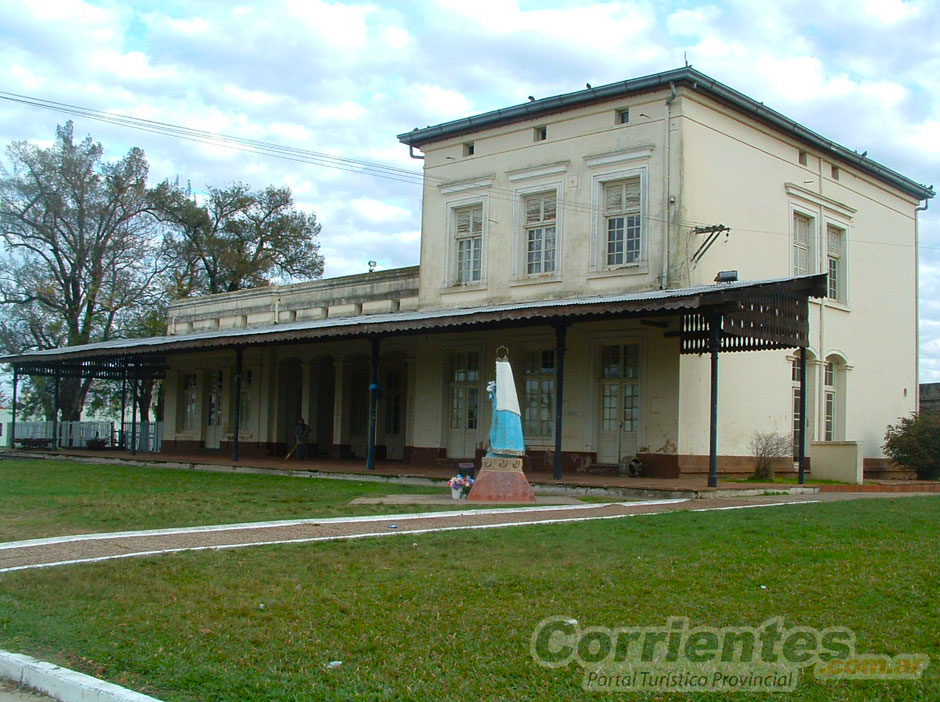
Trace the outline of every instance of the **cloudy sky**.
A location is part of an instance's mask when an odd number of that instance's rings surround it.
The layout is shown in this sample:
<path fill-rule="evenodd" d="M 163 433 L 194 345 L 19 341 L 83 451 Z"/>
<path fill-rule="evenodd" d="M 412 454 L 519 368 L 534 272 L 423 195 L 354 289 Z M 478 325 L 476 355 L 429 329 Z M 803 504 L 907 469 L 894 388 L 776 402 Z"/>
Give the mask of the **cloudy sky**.
<path fill-rule="evenodd" d="M 825 135 L 924 184 L 940 184 L 940 13 L 936 0 L 727 0 L 723 2 L 570 2 L 563 0 L 414 0 L 406 3 L 302 0 L 116 2 L 101 0 L 23 0 L 0 3 L 0 91 L 420 171 L 394 136 L 414 128 L 551 95 L 679 67 L 683 61 Z M 256 186 L 289 184 L 300 207 L 315 211 L 323 226 L 321 241 L 328 276 L 364 271 L 372 258 L 385 268 L 418 263 L 420 187 L 409 179 L 389 179 L 198 143 L 75 117 L 77 135 L 91 134 L 115 157 L 138 145 L 148 153 L 153 181 L 179 178 L 197 190 L 238 180 Z M 940 381 L 940 202 L 921 215 L 921 381 Z M 66 115 L 0 100 L 0 145 L 21 139 L 49 143 Z"/>

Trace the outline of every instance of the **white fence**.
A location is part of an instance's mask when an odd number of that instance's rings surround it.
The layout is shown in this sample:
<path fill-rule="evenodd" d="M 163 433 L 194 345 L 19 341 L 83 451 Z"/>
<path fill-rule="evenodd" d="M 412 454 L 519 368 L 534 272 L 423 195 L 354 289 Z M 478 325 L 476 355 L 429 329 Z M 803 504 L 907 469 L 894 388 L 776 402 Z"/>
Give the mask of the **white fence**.
<path fill-rule="evenodd" d="M 132 428 L 130 423 L 125 423 L 123 441 L 120 430 L 120 425 L 113 422 L 91 421 L 81 422 L 58 422 L 57 446 L 61 448 L 87 448 L 89 440 L 104 439 L 107 447 L 119 447 L 130 444 Z M 136 425 L 136 450 L 140 452 L 160 452 L 162 445 L 163 422 L 143 422 Z M 48 421 L 17 421 L 15 425 L 15 441 L 28 440 L 47 440 L 52 443 L 54 422 Z M 7 446 L 11 445 L 11 422 L 7 422 L 6 428 Z"/>
<path fill-rule="evenodd" d="M 162 447 L 163 422 L 141 422 L 136 425 L 136 450 L 139 452 L 159 452 Z M 124 423 L 124 436 L 125 442 L 129 447 L 132 437 L 132 427 L 130 423 Z M 120 437 L 118 436 L 115 443 L 120 442 Z"/>

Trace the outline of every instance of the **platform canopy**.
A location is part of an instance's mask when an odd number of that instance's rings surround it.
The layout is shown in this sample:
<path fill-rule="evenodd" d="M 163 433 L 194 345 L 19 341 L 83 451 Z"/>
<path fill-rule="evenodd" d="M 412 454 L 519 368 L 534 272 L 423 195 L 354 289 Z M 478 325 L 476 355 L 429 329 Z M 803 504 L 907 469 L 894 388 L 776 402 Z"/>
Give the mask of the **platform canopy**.
<path fill-rule="evenodd" d="M 478 329 L 567 324 L 615 318 L 681 318 L 678 327 L 665 333 L 680 338 L 682 354 L 708 353 L 712 324 L 720 324 L 721 351 L 726 352 L 796 348 L 808 345 L 808 298 L 826 295 L 825 274 L 748 282 L 737 282 L 664 290 L 464 308 L 411 311 L 310 320 L 265 326 L 221 329 L 178 335 L 124 339 L 2 356 L 0 362 L 11 364 L 18 374 L 91 378 L 163 377 L 168 355 L 221 349 L 318 342 L 351 338 L 388 337 Z"/>

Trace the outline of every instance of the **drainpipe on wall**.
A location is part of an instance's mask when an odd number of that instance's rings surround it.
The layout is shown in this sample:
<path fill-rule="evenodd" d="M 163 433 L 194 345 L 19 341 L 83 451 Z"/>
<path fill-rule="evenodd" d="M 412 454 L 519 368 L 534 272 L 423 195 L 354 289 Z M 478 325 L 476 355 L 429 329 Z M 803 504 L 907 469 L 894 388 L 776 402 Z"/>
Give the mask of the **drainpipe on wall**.
<path fill-rule="evenodd" d="M 825 368 L 827 353 L 825 342 L 825 319 L 827 306 L 826 297 L 819 299 L 819 333 L 818 352 L 819 350 L 817 373 L 815 381 L 816 395 L 815 399 L 817 403 L 815 437 L 817 441 L 823 441 L 825 437 Z M 823 230 L 824 223 L 821 217 L 817 217 L 816 254 L 818 261 L 822 261 L 823 254 L 826 250 L 826 234 Z M 817 191 L 819 195 L 823 196 L 823 160 L 820 156 L 817 160 L 818 165 L 817 176 Z"/>
<path fill-rule="evenodd" d="M 914 386 L 911 390 L 914 395 L 915 412 L 920 412 L 919 373 L 919 248 L 919 221 L 918 212 L 926 211 L 929 206 L 929 199 L 924 199 L 924 205 L 915 207 L 914 226 L 914 252 L 915 256 L 914 267 L 915 303 L 914 309 L 915 317 L 914 323 L 915 335 L 915 367 Z"/>
<path fill-rule="evenodd" d="M 663 211 L 665 216 L 664 229 L 664 245 L 662 269 L 660 279 L 660 289 L 667 289 L 669 280 L 670 235 L 672 218 L 671 208 L 671 166 L 670 137 L 671 105 L 678 95 L 674 83 L 670 82 L 671 95 L 666 99 L 664 107 L 665 125 L 664 148 L 664 188 Z"/>
<path fill-rule="evenodd" d="M 426 159 L 424 155 L 416 155 L 414 152 L 414 147 L 411 145 L 409 145 L 409 156 L 414 159 L 422 160 Z"/>

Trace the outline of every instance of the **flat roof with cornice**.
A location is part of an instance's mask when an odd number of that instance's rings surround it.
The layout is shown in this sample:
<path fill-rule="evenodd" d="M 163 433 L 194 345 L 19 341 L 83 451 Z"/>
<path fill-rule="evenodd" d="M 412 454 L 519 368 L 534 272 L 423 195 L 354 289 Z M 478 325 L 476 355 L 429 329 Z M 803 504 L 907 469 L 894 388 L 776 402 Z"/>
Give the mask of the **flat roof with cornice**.
<path fill-rule="evenodd" d="M 828 139 L 776 111 L 690 67 L 678 69 L 532 101 L 522 104 L 411 131 L 398 135 L 399 141 L 410 146 L 418 147 L 435 142 L 499 126 L 536 118 L 574 108 L 678 85 L 684 86 L 707 95 L 783 132 L 812 147 L 860 170 L 918 199 L 932 198 L 935 194 L 933 187 L 920 184 L 882 165 Z"/>

